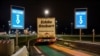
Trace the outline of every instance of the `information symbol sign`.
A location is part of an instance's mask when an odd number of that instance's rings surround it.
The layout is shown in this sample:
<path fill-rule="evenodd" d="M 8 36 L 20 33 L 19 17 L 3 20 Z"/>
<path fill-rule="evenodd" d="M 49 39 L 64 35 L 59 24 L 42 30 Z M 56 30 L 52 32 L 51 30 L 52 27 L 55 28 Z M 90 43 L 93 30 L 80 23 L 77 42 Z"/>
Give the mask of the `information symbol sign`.
<path fill-rule="evenodd" d="M 15 7 L 13 8 L 12 6 L 11 11 L 11 28 L 14 29 L 24 29 L 24 8 L 20 9 L 19 8 L 18 6 L 17 8 Z"/>
<path fill-rule="evenodd" d="M 75 10 L 75 29 L 86 29 L 87 27 L 87 10 L 86 9 L 82 10 L 84 9 L 77 9 L 79 10 Z"/>

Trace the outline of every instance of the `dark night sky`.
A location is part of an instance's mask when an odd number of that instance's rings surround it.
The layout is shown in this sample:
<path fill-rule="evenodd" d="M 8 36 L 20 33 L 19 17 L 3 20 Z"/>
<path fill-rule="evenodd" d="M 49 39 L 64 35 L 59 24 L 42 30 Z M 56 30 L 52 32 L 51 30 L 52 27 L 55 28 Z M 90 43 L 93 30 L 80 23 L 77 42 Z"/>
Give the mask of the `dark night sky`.
<path fill-rule="evenodd" d="M 49 17 L 55 17 L 58 22 L 57 25 L 58 23 L 57 33 L 66 32 L 64 33 L 70 34 L 71 28 L 71 27 L 70 23 L 73 22 L 74 22 L 74 9 L 77 8 L 88 8 L 88 19 L 87 17 L 88 21 L 87 22 L 88 26 L 87 26 L 88 28 L 83 30 L 83 31 L 86 35 L 87 33 L 90 34 L 92 33 L 92 30 L 93 28 L 96 29 L 96 33 L 99 34 L 100 32 L 99 33 L 100 29 L 99 31 L 100 27 L 100 19 L 99 15 L 100 11 L 99 6 L 100 8 L 100 3 L 99 1 L 95 1 L 79 0 L 74 1 L 68 0 L 1 0 L 0 3 L 0 31 L 4 30 L 8 30 L 8 22 L 6 21 L 10 20 L 10 5 L 13 5 L 25 7 L 25 28 L 30 26 L 31 24 L 34 31 L 35 29 L 35 32 L 37 27 L 36 26 L 37 22 L 36 21 L 37 17 L 44 17 L 44 13 L 43 12 L 45 8 L 49 9 L 50 11 Z M 73 28 L 74 29 L 73 33 L 74 31 L 74 34 L 78 33 L 79 31 Z M 3 30 L 3 25 L 5 25 L 4 29 Z"/>

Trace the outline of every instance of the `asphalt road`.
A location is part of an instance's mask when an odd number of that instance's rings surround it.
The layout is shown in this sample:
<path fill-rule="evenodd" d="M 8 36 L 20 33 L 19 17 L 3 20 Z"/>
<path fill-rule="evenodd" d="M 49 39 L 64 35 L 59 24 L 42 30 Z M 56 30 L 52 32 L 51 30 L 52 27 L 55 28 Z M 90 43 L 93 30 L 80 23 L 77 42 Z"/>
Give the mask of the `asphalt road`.
<path fill-rule="evenodd" d="M 29 52 L 30 56 L 71 56 L 71 55 L 63 53 L 63 52 L 56 50 L 52 48 L 47 45 L 40 45 L 38 46 L 30 46 Z"/>
<path fill-rule="evenodd" d="M 36 48 L 37 47 L 31 46 L 29 48 L 29 56 L 40 56 L 45 55 L 43 53 L 39 53 Z"/>

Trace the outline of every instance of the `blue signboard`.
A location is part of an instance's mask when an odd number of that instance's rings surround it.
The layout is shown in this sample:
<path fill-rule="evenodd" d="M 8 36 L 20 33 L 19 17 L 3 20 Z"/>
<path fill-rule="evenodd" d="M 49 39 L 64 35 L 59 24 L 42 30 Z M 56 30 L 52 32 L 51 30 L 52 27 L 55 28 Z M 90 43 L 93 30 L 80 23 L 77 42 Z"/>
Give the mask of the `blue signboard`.
<path fill-rule="evenodd" d="M 22 9 L 15 8 L 11 8 L 11 28 L 14 29 L 24 29 L 24 10 Z"/>
<path fill-rule="evenodd" d="M 80 10 L 76 10 L 75 13 L 75 29 L 86 29 L 87 27 L 87 13 L 86 9 L 82 10 L 84 9 L 78 9 Z"/>

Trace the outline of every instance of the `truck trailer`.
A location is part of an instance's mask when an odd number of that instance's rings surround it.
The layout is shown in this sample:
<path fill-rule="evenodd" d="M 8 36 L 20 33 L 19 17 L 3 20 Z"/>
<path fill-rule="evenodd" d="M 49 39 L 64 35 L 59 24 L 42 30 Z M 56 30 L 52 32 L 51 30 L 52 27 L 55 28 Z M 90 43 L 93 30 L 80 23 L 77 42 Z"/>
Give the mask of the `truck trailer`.
<path fill-rule="evenodd" d="M 37 37 L 37 42 L 45 42 L 54 43 L 56 41 L 56 37 L 55 24 L 55 18 L 53 17 L 51 18 L 37 18 L 37 34 L 38 32 Z"/>

